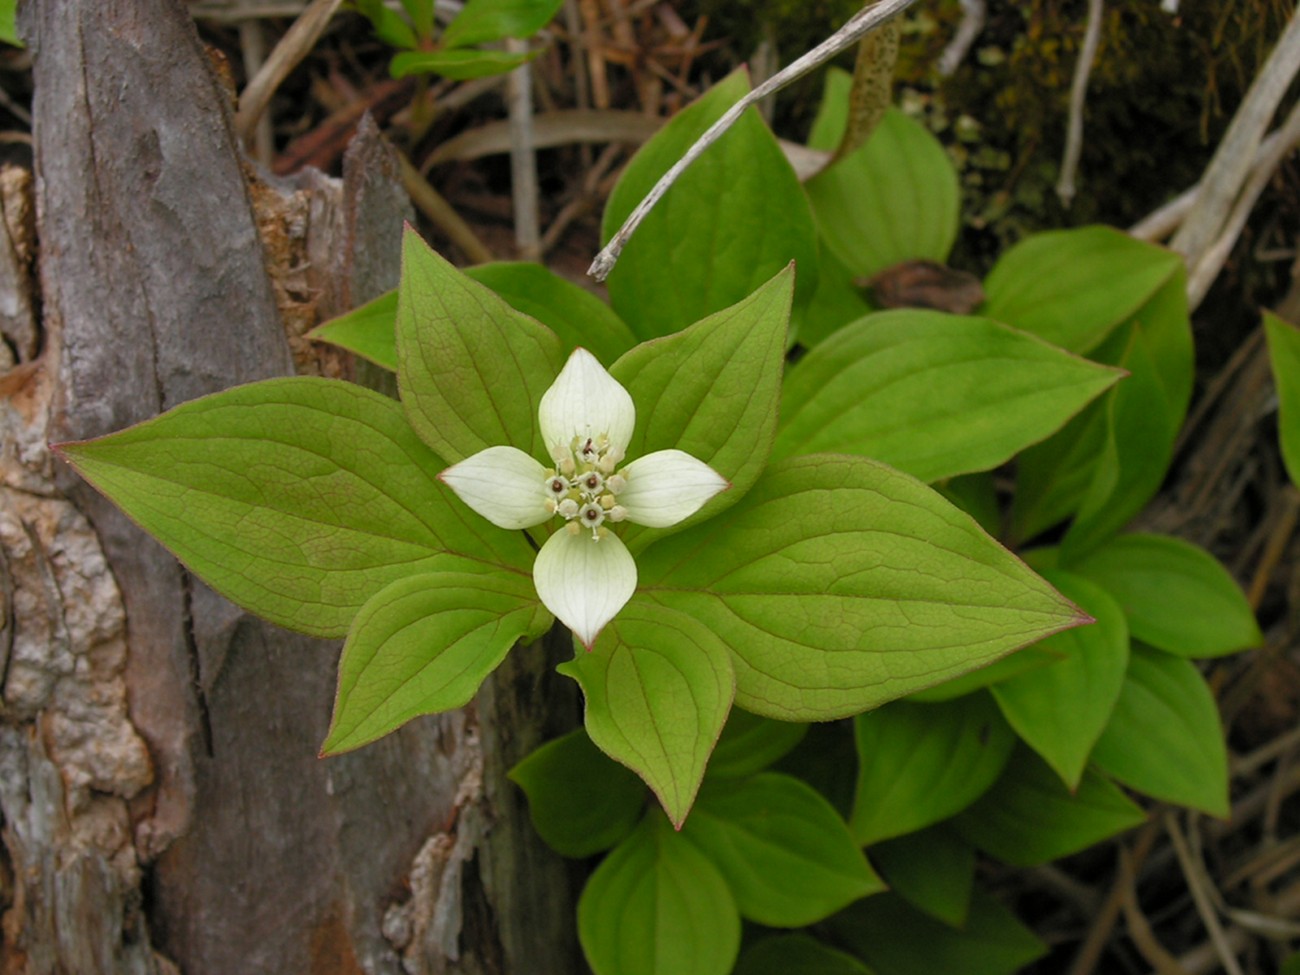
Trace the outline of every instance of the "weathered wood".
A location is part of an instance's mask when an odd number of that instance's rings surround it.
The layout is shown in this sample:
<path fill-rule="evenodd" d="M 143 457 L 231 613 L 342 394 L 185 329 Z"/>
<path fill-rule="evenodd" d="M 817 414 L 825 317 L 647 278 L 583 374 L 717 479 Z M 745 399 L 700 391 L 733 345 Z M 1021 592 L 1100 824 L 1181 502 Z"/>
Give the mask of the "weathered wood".
<path fill-rule="evenodd" d="M 530 832 L 505 768 L 576 715 L 571 684 L 558 679 L 540 646 L 515 651 L 509 669 L 465 712 L 417 721 L 380 743 L 339 759 L 317 759 L 332 701 L 338 644 L 291 634 L 252 618 L 213 593 L 67 470 L 56 471 L 44 443 L 108 433 L 207 392 L 300 368 L 336 375 L 348 372 L 347 362 L 300 340 L 305 328 L 396 283 L 400 220 L 410 212 L 396 181 L 397 164 L 371 126 L 350 150 L 342 184 L 311 173 L 289 184 L 251 180 L 231 132 L 229 108 L 182 5 L 174 0 L 43 0 L 23 6 L 23 32 L 33 54 L 43 352 L 37 361 L 0 377 L 0 581 L 4 691 L 0 722 L 0 808 L 9 865 L 0 971 L 194 974 L 572 971 L 576 960 L 567 870 Z"/>

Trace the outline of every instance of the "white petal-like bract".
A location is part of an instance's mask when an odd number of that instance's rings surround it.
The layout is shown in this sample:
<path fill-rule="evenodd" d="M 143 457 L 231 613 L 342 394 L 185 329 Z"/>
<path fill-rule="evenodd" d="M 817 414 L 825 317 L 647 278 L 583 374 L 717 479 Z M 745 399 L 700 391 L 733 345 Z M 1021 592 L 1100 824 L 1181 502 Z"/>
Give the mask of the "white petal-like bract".
<path fill-rule="evenodd" d="M 556 380 L 542 397 L 539 407 L 539 421 L 547 448 L 567 447 L 574 437 L 582 438 L 606 435 L 621 455 L 630 442 L 635 422 L 635 408 L 629 393 L 601 365 L 596 358 L 580 347 L 572 353 Z"/>
<path fill-rule="evenodd" d="M 553 515 L 545 506 L 546 496 L 545 484 L 548 471 L 537 461 L 521 450 L 508 446 L 494 446 L 485 449 L 443 471 L 439 476 L 469 507 L 498 526 L 507 529 L 522 529 L 541 524 Z"/>
<path fill-rule="evenodd" d="M 729 482 L 706 464 L 681 450 L 669 449 L 654 452 L 636 460 L 622 470 L 627 485 L 618 493 L 618 503 L 626 508 L 626 520 L 649 527 L 663 528 L 676 524 L 698 511 L 707 501 L 730 486 Z"/>
<path fill-rule="evenodd" d="M 539 597 L 548 610 L 570 628 L 589 650 L 602 628 L 622 609 L 636 589 L 637 571 L 633 558 L 621 540 L 610 533 L 596 541 L 586 529 L 575 534 L 562 528 L 547 540 L 536 557 L 533 573 L 535 586 Z"/>

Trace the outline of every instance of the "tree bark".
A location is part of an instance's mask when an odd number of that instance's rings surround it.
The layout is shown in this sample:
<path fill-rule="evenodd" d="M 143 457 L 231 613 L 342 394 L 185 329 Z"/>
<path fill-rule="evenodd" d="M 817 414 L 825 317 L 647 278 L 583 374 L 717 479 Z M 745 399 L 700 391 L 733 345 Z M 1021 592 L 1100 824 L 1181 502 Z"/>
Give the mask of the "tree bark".
<path fill-rule="evenodd" d="M 342 182 L 313 173 L 274 186 L 252 175 L 232 134 L 230 105 L 182 5 L 174 0 L 29 0 L 22 28 L 33 55 L 39 280 L 31 284 L 17 203 L 3 195 L 9 248 L 0 240 L 0 287 L 28 288 L 28 302 L 0 300 L 0 326 L 18 362 L 0 380 L 0 590 L 6 609 L 0 634 L 0 811 L 3 815 L 1 972 L 152 973 L 490 973 L 577 971 L 568 870 L 530 833 L 520 795 L 503 777 L 511 763 L 574 720 L 573 690 L 552 673 L 556 647 L 519 647 L 470 709 L 414 722 L 378 744 L 338 759 L 317 759 L 332 701 L 339 644 L 286 633 L 221 599 L 50 456 L 45 442 L 104 435 L 200 395 L 299 369 L 347 377 L 350 361 L 310 347 L 301 334 L 317 322 L 395 284 L 400 223 L 410 210 L 398 187 L 395 161 L 372 126 L 363 127 L 347 158 Z"/>

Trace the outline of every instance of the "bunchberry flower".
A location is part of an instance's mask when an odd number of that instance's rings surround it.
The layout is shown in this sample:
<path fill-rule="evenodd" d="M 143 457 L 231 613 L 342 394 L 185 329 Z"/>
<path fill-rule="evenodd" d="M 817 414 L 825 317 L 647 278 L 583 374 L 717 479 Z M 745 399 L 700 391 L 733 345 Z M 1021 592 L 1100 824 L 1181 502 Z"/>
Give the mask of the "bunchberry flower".
<path fill-rule="evenodd" d="M 611 526 L 626 522 L 652 527 L 670 527 L 691 515 L 730 484 L 707 464 L 678 449 L 659 450 L 624 465 L 635 422 L 635 408 L 629 393 L 586 350 L 577 348 L 539 403 L 539 422 L 552 466 L 547 467 L 523 451 L 511 446 L 490 446 L 442 472 L 440 477 L 471 509 L 507 530 L 531 528 L 553 519 L 561 523 L 540 548 L 533 570 L 535 588 L 542 603 L 590 648 L 602 628 L 618 613 L 635 591 L 637 577 L 635 560 Z"/>

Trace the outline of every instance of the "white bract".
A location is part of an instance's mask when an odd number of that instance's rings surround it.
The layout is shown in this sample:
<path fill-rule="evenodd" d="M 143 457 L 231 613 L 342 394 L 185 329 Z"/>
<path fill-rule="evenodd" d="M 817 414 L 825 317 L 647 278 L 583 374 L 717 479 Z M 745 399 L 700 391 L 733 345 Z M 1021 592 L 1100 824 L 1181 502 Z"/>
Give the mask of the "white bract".
<path fill-rule="evenodd" d="M 629 393 L 584 349 L 576 349 L 538 406 L 540 426 L 553 466 L 548 468 L 515 446 L 492 446 L 443 471 L 440 478 L 471 508 L 495 524 L 506 529 L 528 529 L 555 517 L 565 523 L 547 539 L 534 561 L 534 583 L 541 602 L 590 648 L 602 629 L 631 598 L 637 583 L 636 561 L 609 525 L 625 521 L 651 527 L 670 527 L 695 513 L 710 498 L 729 487 L 728 481 L 703 462 L 678 449 L 660 450 L 623 465 L 635 422 L 635 408 Z"/>

